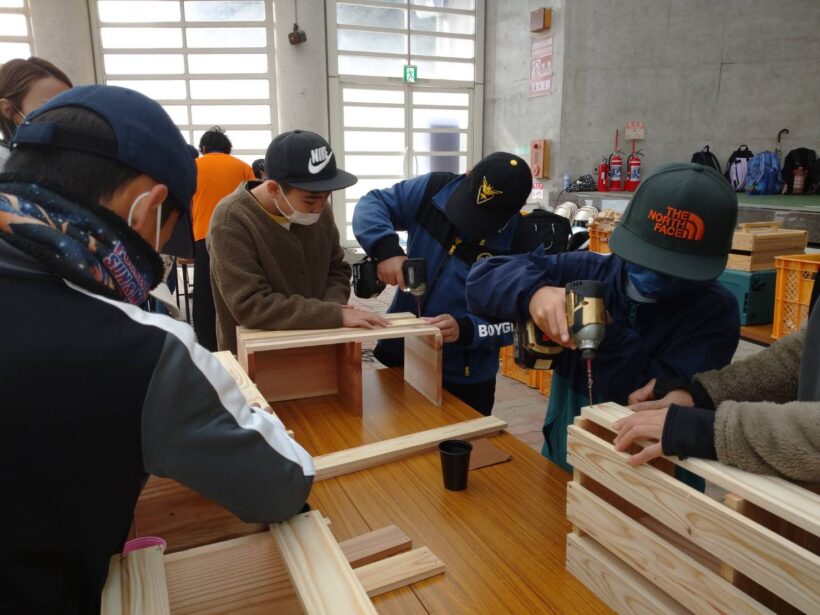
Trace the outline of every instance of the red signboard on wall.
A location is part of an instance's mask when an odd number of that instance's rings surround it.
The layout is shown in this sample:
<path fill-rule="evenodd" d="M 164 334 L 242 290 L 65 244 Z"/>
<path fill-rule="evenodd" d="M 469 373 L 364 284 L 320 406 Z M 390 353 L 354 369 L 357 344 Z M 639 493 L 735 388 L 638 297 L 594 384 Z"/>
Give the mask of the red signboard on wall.
<path fill-rule="evenodd" d="M 530 97 L 552 95 L 553 63 L 553 34 L 549 33 L 531 38 L 531 64 L 530 87 Z"/>

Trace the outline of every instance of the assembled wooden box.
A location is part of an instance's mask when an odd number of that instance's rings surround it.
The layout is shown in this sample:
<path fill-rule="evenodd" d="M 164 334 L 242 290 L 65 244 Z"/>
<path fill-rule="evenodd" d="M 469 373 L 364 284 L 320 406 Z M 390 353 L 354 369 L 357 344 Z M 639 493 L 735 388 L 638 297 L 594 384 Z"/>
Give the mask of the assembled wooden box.
<path fill-rule="evenodd" d="M 567 515 L 574 528 L 567 541 L 567 568 L 618 613 L 818 613 L 820 608 L 820 496 L 793 483 L 776 478 L 754 475 L 710 460 L 662 458 L 636 468 L 627 464 L 627 454 L 615 451 L 613 423 L 632 411 L 615 404 L 602 404 L 583 409 L 582 414 L 569 429 L 568 460 L 574 467 L 574 480 L 568 484 Z M 723 503 L 697 491 L 673 477 L 676 464 L 729 491 Z"/>
<path fill-rule="evenodd" d="M 727 265 L 727 269 L 750 271 L 766 270 L 775 268 L 774 260 L 777 255 L 803 253 L 808 241 L 808 232 L 804 230 L 783 229 L 779 221 L 740 224 L 733 237 L 732 246 Z"/>

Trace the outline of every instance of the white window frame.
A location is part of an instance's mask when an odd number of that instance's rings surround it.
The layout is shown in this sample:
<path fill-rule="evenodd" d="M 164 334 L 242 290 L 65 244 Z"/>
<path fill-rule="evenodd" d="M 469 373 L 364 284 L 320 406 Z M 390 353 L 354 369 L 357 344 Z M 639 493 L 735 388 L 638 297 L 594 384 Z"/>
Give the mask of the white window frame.
<path fill-rule="evenodd" d="M 27 26 L 27 32 L 26 36 L 10 36 L 8 35 L 0 36 L 0 42 L 5 43 L 24 43 L 28 45 L 29 49 L 29 53 L 26 57 L 35 55 L 35 49 L 29 3 L 29 0 L 23 0 L 23 7 L 18 7 L 0 8 L 0 19 L 4 15 L 24 15 Z"/>
<path fill-rule="evenodd" d="M 274 48 L 274 9 L 272 0 L 265 3 L 265 21 L 206 21 L 186 22 L 183 0 L 177 0 L 180 8 L 180 20 L 176 22 L 147 23 L 143 22 L 100 22 L 96 0 L 88 0 L 97 82 L 103 84 L 108 80 L 184 80 L 186 89 L 185 99 L 155 99 L 162 105 L 188 106 L 188 123 L 177 124 L 187 141 L 198 148 L 198 141 L 194 142 L 194 132 L 208 130 L 214 124 L 197 124 L 192 121 L 191 106 L 211 106 L 245 104 L 269 105 L 270 109 L 270 124 L 232 124 L 229 117 L 217 124 L 230 136 L 231 130 L 270 130 L 273 139 L 278 133 L 278 118 Z M 101 36 L 101 28 L 107 26 L 122 27 L 183 28 L 182 46 L 173 48 L 122 48 L 103 50 Z M 267 45 L 263 47 L 237 47 L 189 48 L 184 31 L 185 27 L 265 27 Z M 103 54 L 183 54 L 184 72 L 180 74 L 105 74 Z M 210 79 L 239 80 L 265 77 L 269 82 L 269 99 L 191 99 L 190 84 L 191 79 Z M 191 74 L 188 69 L 188 57 L 190 53 L 247 54 L 267 54 L 267 73 L 201 73 Z M 264 158 L 265 150 L 234 148 L 231 153 L 238 156 Z"/>
<path fill-rule="evenodd" d="M 325 0 L 328 65 L 328 81 L 330 140 L 343 168 L 345 155 L 342 89 L 349 86 L 363 86 L 405 88 L 405 131 L 409 134 L 412 145 L 412 92 L 426 89 L 464 92 L 470 95 L 469 117 L 467 133 L 467 168 L 482 158 L 483 144 L 484 58 L 485 18 L 485 0 L 475 0 L 475 35 L 445 34 L 449 37 L 474 40 L 474 54 L 475 78 L 473 82 L 452 80 L 426 79 L 421 74 L 418 82 L 411 84 L 405 83 L 401 75 L 393 77 L 383 77 L 340 75 L 338 65 L 337 0 Z M 339 230 L 342 246 L 350 248 L 358 247 L 357 241 L 347 239 L 347 199 L 344 190 L 332 193 L 334 219 Z M 417 6 L 410 0 L 405 4 L 390 3 L 377 0 L 342 0 L 360 5 L 384 8 L 401 8 L 425 10 L 433 12 L 463 14 L 462 11 L 437 7 Z M 402 57 L 406 54 L 395 54 L 345 51 L 344 54 L 365 57 Z M 402 32 L 399 30 L 359 26 L 343 26 L 347 29 L 378 32 Z M 436 35 L 432 32 L 411 30 L 409 26 L 404 30 L 408 35 L 408 45 L 406 57 L 411 58 L 409 34 Z M 447 61 L 470 61 L 457 58 L 414 55 L 417 59 Z M 405 178 L 414 176 L 412 166 L 414 156 L 405 158 Z M 388 187 L 402 178 L 385 180 Z M 367 155 L 362 152 L 355 152 L 359 155 Z M 464 132 L 448 130 L 443 132 Z"/>

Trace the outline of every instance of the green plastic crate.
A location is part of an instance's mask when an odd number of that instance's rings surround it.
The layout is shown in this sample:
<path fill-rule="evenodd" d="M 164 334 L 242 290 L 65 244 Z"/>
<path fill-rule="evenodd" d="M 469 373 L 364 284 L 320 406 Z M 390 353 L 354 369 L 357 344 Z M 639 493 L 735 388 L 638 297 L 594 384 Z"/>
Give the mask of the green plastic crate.
<path fill-rule="evenodd" d="M 742 325 L 766 324 L 773 321 L 775 291 L 776 281 L 776 270 L 767 270 L 752 272 L 726 269 L 717 280 L 736 297 L 738 303 L 740 315 L 740 321 Z"/>

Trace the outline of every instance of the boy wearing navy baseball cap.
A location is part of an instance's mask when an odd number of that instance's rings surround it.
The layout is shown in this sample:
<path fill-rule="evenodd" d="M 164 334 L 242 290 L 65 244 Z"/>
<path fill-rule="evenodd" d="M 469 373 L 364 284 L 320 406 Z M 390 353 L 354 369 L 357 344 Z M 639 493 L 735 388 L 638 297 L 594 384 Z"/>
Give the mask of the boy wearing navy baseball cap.
<path fill-rule="evenodd" d="M 206 350 L 196 344 L 190 325 L 141 309 L 163 273 L 158 250 L 175 238 L 181 250 L 190 249 L 192 238 L 188 210 L 197 180 L 193 158 L 177 127 L 158 103 L 132 90 L 110 86 L 87 86 L 70 89 L 30 114 L 16 132 L 0 186 L 0 334 L 6 352 L 0 353 L 0 466 L 9 470 L 0 474 L 4 503 L 0 508 L 0 525 L 14 528 L 0 544 L 0 612 L 97 613 L 111 557 L 122 550 L 133 516 L 135 504 L 149 473 L 172 478 L 203 494 L 247 521 L 272 522 L 288 518 L 302 509 L 315 475 L 311 457 L 289 437 L 280 421 L 258 408 L 251 408 L 232 378 Z"/>
<path fill-rule="evenodd" d="M 344 260 L 344 253 L 328 201 L 331 192 L 352 186 L 358 179 L 338 167 L 334 151 L 324 138 L 310 131 L 296 130 L 278 135 L 267 149 L 264 166 L 266 180 L 242 183 L 217 206 L 208 232 L 207 245 L 211 260 L 211 276 L 217 319 L 217 340 L 219 349 L 236 352 L 236 326 L 274 330 L 332 328 L 343 326 L 371 328 L 386 325 L 387 321 L 375 313 L 348 307 L 351 268 Z"/>

